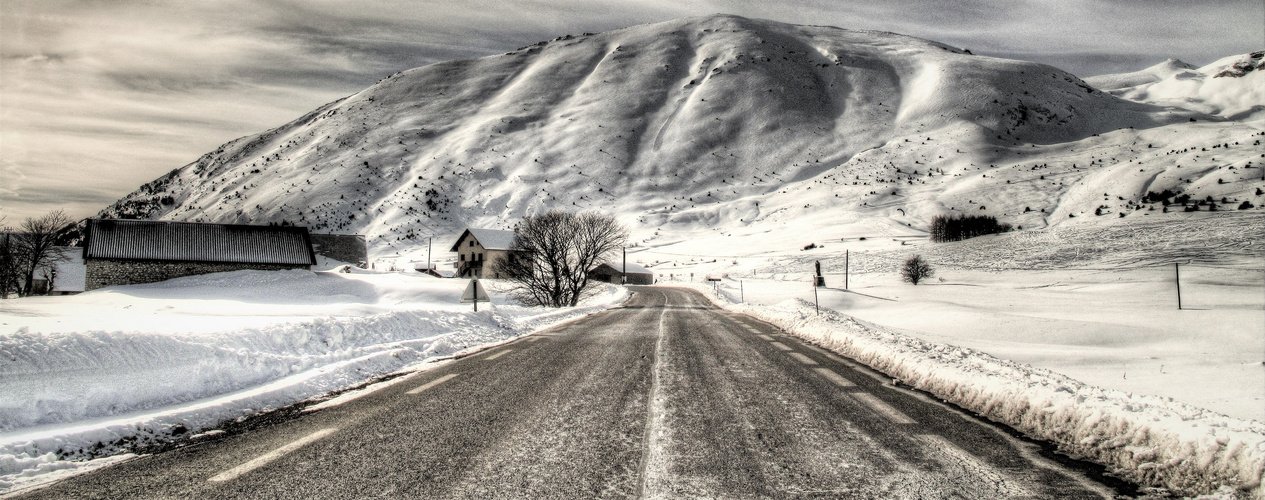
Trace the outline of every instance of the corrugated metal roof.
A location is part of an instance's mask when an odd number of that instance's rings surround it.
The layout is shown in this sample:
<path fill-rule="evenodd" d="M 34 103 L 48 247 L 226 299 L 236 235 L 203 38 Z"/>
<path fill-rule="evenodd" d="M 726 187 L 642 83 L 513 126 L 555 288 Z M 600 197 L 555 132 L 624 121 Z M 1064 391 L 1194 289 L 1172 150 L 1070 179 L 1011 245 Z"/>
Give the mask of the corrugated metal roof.
<path fill-rule="evenodd" d="M 306 227 L 259 226 L 136 220 L 90 219 L 88 225 L 84 254 L 85 258 L 102 258 L 276 264 L 315 265 L 315 260 Z"/>
<path fill-rule="evenodd" d="M 471 228 L 464 231 L 454 244 L 450 251 L 458 251 L 458 246 L 466 234 L 471 234 L 486 250 L 510 250 L 516 233 L 513 231 Z"/>

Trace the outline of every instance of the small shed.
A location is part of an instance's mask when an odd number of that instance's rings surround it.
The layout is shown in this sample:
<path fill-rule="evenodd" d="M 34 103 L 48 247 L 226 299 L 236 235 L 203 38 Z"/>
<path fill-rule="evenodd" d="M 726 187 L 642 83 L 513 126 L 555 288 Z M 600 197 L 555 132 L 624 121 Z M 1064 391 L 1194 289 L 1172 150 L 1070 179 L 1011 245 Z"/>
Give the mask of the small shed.
<path fill-rule="evenodd" d="M 449 251 L 458 253 L 458 260 L 456 264 L 458 277 L 469 278 L 483 278 L 496 279 L 502 277 L 490 271 L 496 262 L 508 256 L 516 235 L 515 231 L 468 228 L 464 231 Z"/>
<path fill-rule="evenodd" d="M 310 269 L 316 262 L 307 228 L 291 226 L 236 225 L 140 220 L 90 219 L 86 228 L 83 257 L 86 268 L 85 291 L 108 286 L 158 282 L 184 276 L 249 269 L 261 270 Z"/>
<path fill-rule="evenodd" d="M 626 264 L 626 267 L 618 263 L 603 263 L 589 272 L 589 278 L 593 280 L 617 284 L 621 284 L 621 276 L 626 276 L 626 284 L 643 285 L 652 285 L 654 282 L 653 272 L 637 264 Z"/>

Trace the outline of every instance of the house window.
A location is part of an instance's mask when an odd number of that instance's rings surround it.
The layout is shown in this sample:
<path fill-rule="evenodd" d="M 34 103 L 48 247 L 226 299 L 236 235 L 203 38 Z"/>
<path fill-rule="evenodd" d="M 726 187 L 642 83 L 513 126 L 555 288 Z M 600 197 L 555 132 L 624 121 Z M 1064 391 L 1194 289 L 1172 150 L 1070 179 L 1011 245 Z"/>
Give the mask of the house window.
<path fill-rule="evenodd" d="M 477 254 L 478 258 L 479 261 L 483 261 L 483 254 L 479 253 L 481 254 Z"/>
<path fill-rule="evenodd" d="M 459 257 L 460 257 L 460 261 L 464 262 L 466 260 L 466 256 L 464 254 L 460 254 Z"/>
<path fill-rule="evenodd" d="M 468 244 L 468 246 L 473 247 L 474 245 L 474 241 L 472 240 L 470 240 Z"/>

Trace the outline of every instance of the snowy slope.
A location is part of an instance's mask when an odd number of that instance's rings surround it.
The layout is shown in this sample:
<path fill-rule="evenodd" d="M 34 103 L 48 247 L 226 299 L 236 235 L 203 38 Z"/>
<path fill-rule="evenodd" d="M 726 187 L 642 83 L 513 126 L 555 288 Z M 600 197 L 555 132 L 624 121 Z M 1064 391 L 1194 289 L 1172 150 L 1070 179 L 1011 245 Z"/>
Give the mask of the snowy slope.
<path fill-rule="evenodd" d="M 1259 120 L 1265 117 L 1265 50 L 1251 53 L 1226 57 L 1198 69 L 1167 62 L 1137 73 L 1093 77 L 1085 80 L 1112 94 L 1137 102 L 1177 107 L 1237 120 Z M 1145 78 L 1140 75 L 1149 75 L 1154 78 Z"/>
<path fill-rule="evenodd" d="M 1179 60 L 1170 58 L 1163 62 L 1139 71 L 1116 74 L 1110 74 L 1088 77 L 1083 80 L 1094 87 L 1106 91 L 1128 88 L 1157 82 L 1187 71 L 1196 69 L 1194 66 Z"/>
<path fill-rule="evenodd" d="M 520 216 L 549 208 L 598 209 L 621 215 L 639 239 L 654 240 L 656 231 L 777 227 L 779 217 L 884 218 L 922 229 L 933 214 L 968 209 L 1010 218 L 1030 228 L 1066 222 L 1066 214 L 1092 212 L 1102 201 L 1086 195 L 1122 178 L 1130 185 L 1126 198 L 1133 203 L 1148 190 L 1214 182 L 1207 171 L 1174 170 L 1189 157 L 1156 157 L 1150 153 L 1254 140 L 1259 127 L 1222 121 L 1201 113 L 1125 101 L 1097 90 L 1074 76 L 1040 64 L 976 56 L 942 44 L 895 34 L 792 25 L 728 16 L 710 16 L 556 39 L 497 56 L 436 64 L 396 74 L 359 93 L 320 108 L 280 128 L 233 141 L 133 193 L 102 214 L 226 222 L 292 222 L 320 231 L 368 234 L 372 255 L 411 254 L 422 235 L 453 236 L 466 226 L 507 227 Z M 1218 166 L 1243 167 L 1256 154 L 1237 149 L 1217 153 Z M 1252 189 L 1237 177 L 1206 194 L 1239 198 Z M 1144 159 L 1156 167 L 1134 176 L 1131 162 Z M 1027 205 L 1045 215 L 1019 215 Z"/>

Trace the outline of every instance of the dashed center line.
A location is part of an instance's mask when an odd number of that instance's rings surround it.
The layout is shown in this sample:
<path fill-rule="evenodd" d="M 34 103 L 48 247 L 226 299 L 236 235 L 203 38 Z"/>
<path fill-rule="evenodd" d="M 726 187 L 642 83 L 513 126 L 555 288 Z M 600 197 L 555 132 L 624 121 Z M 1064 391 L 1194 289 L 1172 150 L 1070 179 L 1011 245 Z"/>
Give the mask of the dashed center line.
<path fill-rule="evenodd" d="M 771 345 L 783 351 L 791 351 L 794 349 L 792 348 L 779 342 L 774 341 L 769 343 L 771 344 Z"/>
<path fill-rule="evenodd" d="M 817 365 L 818 363 L 810 358 L 806 355 L 801 353 L 796 352 L 792 352 L 788 354 L 794 358 L 801 363 L 805 365 Z"/>
<path fill-rule="evenodd" d="M 233 468 L 210 478 L 209 482 L 223 482 L 231 480 L 269 463 L 289 453 L 335 432 L 337 428 L 322 429 Z"/>
<path fill-rule="evenodd" d="M 513 351 L 513 349 L 506 349 L 491 355 L 485 358 L 485 360 L 493 360 L 505 355 Z"/>
<path fill-rule="evenodd" d="M 771 336 L 763 334 L 758 334 L 757 337 L 763 340 L 770 341 L 774 340 Z"/>
<path fill-rule="evenodd" d="M 813 369 L 818 373 L 835 384 L 842 387 L 855 387 L 855 384 L 850 381 L 839 374 L 829 369 L 822 367 Z"/>
<path fill-rule="evenodd" d="M 432 381 L 426 383 L 411 390 L 407 391 L 407 394 L 412 395 L 420 393 L 442 383 L 452 379 L 459 374 L 448 374 Z"/>
<path fill-rule="evenodd" d="M 873 409 L 894 423 L 899 424 L 915 424 L 917 422 L 895 408 L 871 394 L 862 392 L 850 393 L 855 398 Z"/>

